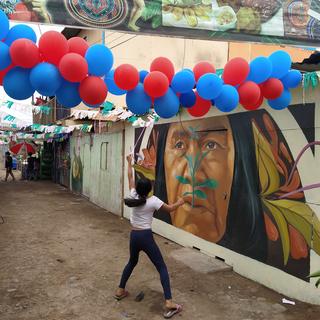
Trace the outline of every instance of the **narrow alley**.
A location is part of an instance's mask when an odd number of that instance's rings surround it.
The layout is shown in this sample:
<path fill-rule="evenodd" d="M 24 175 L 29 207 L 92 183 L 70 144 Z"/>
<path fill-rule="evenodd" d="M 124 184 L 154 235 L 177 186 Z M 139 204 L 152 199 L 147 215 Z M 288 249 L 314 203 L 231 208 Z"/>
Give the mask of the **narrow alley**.
<path fill-rule="evenodd" d="M 122 319 L 151 320 L 162 319 L 162 307 L 163 297 L 158 274 L 143 253 L 128 285 L 131 296 L 117 303 L 113 298 L 114 291 L 118 284 L 120 275 L 128 257 L 128 237 L 130 229 L 128 221 L 115 216 L 79 197 L 50 182 L 0 182 L 0 213 L 4 222 L 0 226 L 0 320 L 111 320 Z M 246 279 L 229 270 L 217 272 L 200 272 L 175 258 L 181 247 L 166 239 L 156 236 L 157 241 L 164 255 L 171 276 L 174 298 L 184 306 L 184 311 L 176 318 L 185 320 L 198 319 L 243 320 L 256 319 L 290 320 L 297 319 L 319 319 L 320 307 L 297 302 L 295 306 L 282 303 L 282 296 L 252 281 Z M 142 291 L 145 295 L 141 302 L 136 302 L 135 298 Z"/>

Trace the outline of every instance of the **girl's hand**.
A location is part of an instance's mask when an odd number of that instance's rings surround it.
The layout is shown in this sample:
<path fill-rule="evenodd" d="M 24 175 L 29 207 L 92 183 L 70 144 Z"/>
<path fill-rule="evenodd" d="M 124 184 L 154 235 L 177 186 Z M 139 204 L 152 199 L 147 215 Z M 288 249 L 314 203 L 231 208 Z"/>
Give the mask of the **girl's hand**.
<path fill-rule="evenodd" d="M 180 206 L 184 204 L 185 202 L 184 198 L 179 198 L 179 200 L 177 202 L 178 205 Z"/>
<path fill-rule="evenodd" d="M 132 163 L 132 158 L 133 160 L 132 154 L 131 154 L 126 157 L 126 158 L 129 164 L 131 165 Z"/>

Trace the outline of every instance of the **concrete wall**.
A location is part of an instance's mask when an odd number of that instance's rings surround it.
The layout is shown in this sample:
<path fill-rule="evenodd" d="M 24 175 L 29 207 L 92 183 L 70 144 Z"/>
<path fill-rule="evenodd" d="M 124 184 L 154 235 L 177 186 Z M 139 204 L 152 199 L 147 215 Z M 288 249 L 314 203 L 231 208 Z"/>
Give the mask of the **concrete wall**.
<path fill-rule="evenodd" d="M 71 137 L 71 189 L 75 192 L 80 193 L 89 198 L 89 200 L 101 207 L 117 215 L 122 215 L 122 196 L 123 184 L 122 180 L 123 174 L 123 132 L 101 134 L 99 135 L 91 135 L 87 134 L 79 136 L 76 134 Z"/>
<path fill-rule="evenodd" d="M 266 212 L 265 201 L 271 199 L 278 199 L 280 195 L 320 182 L 320 172 L 319 168 L 320 154 L 319 146 L 307 149 L 297 164 L 295 187 L 287 182 L 283 168 L 289 172 L 293 167 L 294 161 L 307 144 L 314 141 L 320 141 L 320 115 L 317 111 L 320 106 L 320 94 L 318 89 L 304 92 L 301 88 L 294 91 L 291 110 L 275 111 L 265 105 L 267 119 L 260 117 L 262 112 L 248 113 L 239 107 L 233 114 L 234 119 L 245 130 L 244 113 L 246 119 L 250 119 L 251 133 L 255 122 L 264 140 L 258 148 L 265 148 L 263 144 L 268 145 L 274 164 L 270 163 L 265 167 L 270 186 L 274 184 L 274 179 L 280 176 L 280 186 L 263 194 L 263 167 L 258 163 L 252 163 L 246 168 L 256 173 L 260 189 L 251 197 L 245 184 L 235 183 L 236 162 L 230 162 L 229 155 L 233 152 L 239 155 L 231 159 L 240 159 L 240 148 L 235 136 L 235 126 L 227 128 L 227 132 L 232 133 L 231 139 L 222 150 L 231 150 L 229 154 L 221 157 L 217 156 L 204 163 L 203 175 L 209 178 L 215 178 L 218 182 L 218 186 L 215 190 L 201 189 L 207 192 L 208 200 L 216 210 L 214 214 L 224 220 L 227 225 L 224 235 L 215 239 L 214 232 L 217 228 L 212 225 L 212 239 L 207 228 L 210 223 L 210 216 L 205 212 L 199 213 L 198 220 L 187 209 L 175 212 L 176 216 L 165 218 L 163 214 L 157 214 L 152 228 L 155 232 L 184 246 L 199 248 L 208 255 L 221 257 L 240 274 L 263 284 L 289 297 L 316 304 L 320 304 L 319 290 L 315 288 L 315 278 L 308 282 L 305 276 L 320 269 L 319 240 L 314 237 L 320 232 L 320 193 L 318 188 L 303 191 L 293 196 L 284 196 L 292 211 L 278 210 L 284 219 L 278 224 L 272 215 L 265 217 Z M 128 125 L 126 129 L 126 138 L 125 150 L 128 154 L 134 145 L 139 144 L 136 152 L 149 151 L 158 134 L 161 134 L 160 126 L 166 123 L 171 123 L 170 129 L 181 125 L 179 118 L 174 118 L 169 121 L 162 121 L 152 129 L 148 128 L 144 133 L 141 140 L 137 142 L 137 130 Z M 246 241 L 244 232 L 248 210 L 243 209 L 243 204 L 258 200 L 263 209 L 258 209 L 254 212 L 255 220 L 260 222 L 260 233 L 254 235 L 251 243 L 253 247 L 258 244 L 256 253 L 251 252 L 241 245 Z M 231 124 L 231 118 L 213 108 L 203 121 L 192 119 L 185 111 L 181 118 L 183 131 L 193 125 L 201 130 L 209 130 L 208 125 L 221 128 L 227 117 Z M 181 185 L 172 183 L 170 175 L 172 168 L 168 171 L 155 177 L 156 182 L 161 175 L 160 188 L 164 188 L 168 202 L 176 201 L 181 194 L 177 194 L 176 190 Z M 219 185 L 230 189 L 224 184 L 231 174 L 232 185 L 231 194 L 224 197 L 230 206 L 224 210 L 222 200 L 218 197 L 220 192 Z M 233 220 L 237 220 L 238 225 L 233 224 L 236 236 L 229 243 L 225 236 Z M 170 153 L 174 154 L 178 150 L 170 151 L 170 146 L 164 149 L 164 169 Z M 238 203 L 231 205 L 231 199 L 238 190 Z M 249 145 L 252 138 L 243 135 L 244 145 Z M 184 160 L 182 156 L 173 168 L 181 167 Z M 124 217 L 129 218 L 130 210 L 124 208 Z M 137 168 L 139 174 L 144 172 L 143 165 Z M 311 103 L 315 105 L 293 106 L 301 103 Z M 293 221 L 296 215 L 307 218 Z M 127 178 L 125 180 L 125 191 L 128 195 Z M 266 253 L 265 257 L 260 256 L 260 249 Z M 267 241 L 265 246 L 260 245 L 259 241 Z M 263 159 L 257 150 L 256 158 Z M 287 253 L 288 259 L 285 263 L 284 258 Z M 178 145 L 179 152 L 184 146 Z M 269 119 L 269 124 L 262 122 Z M 169 130 L 166 139 L 171 135 Z M 281 169 L 279 163 L 283 160 Z M 223 213 L 228 215 L 223 219 Z M 223 139 L 218 143 L 224 144 Z M 253 147 L 252 154 L 256 153 Z M 277 167 L 275 172 L 270 172 Z M 198 212 L 198 207 L 193 212 Z"/>

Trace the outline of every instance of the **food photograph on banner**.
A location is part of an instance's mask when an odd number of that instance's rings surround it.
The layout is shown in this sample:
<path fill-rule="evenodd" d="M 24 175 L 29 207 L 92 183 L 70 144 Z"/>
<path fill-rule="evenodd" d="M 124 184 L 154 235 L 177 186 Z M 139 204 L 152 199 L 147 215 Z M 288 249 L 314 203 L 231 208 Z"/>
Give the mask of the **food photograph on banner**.
<path fill-rule="evenodd" d="M 237 0 L 135 0 L 128 2 L 127 0 L 97 1 L 71 0 L 40 0 L 24 1 L 12 0 L 0 3 L 0 9 L 7 13 L 11 20 L 51 23 L 64 25 L 83 26 L 95 28 L 114 29 L 125 31 L 171 35 L 204 39 L 239 40 L 250 40 L 259 42 L 308 43 L 319 40 L 320 20 L 320 9 L 318 1 L 314 0 L 273 0 L 269 1 Z"/>

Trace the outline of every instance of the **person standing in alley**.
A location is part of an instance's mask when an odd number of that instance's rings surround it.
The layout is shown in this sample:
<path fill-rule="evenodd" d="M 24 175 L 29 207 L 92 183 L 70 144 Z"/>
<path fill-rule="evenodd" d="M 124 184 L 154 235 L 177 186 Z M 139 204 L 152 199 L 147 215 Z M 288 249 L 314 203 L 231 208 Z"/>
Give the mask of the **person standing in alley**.
<path fill-rule="evenodd" d="M 128 176 L 130 192 L 130 198 L 126 198 L 124 201 L 126 205 L 132 208 L 130 220 L 132 228 L 130 236 L 130 256 L 128 264 L 124 268 L 119 286 L 114 296 L 115 299 L 120 300 L 128 296 L 128 291 L 125 290 L 126 284 L 134 268 L 137 265 L 140 251 L 145 252 L 159 273 L 162 286 L 164 291 L 165 303 L 165 309 L 164 318 L 169 318 L 182 311 L 182 306 L 173 302 L 172 299 L 169 276 L 166 265 L 163 259 L 161 252 L 154 239 L 151 227 L 154 212 L 161 208 L 167 212 L 173 212 L 179 207 L 183 205 L 185 201 L 181 198 L 174 204 L 168 205 L 155 196 L 149 196 L 152 189 L 151 181 L 147 179 L 139 179 L 135 185 L 132 166 L 132 156 L 127 156 L 128 166 Z"/>
<path fill-rule="evenodd" d="M 28 153 L 27 164 L 27 180 L 35 179 L 34 178 L 34 159 L 35 161 L 34 157 L 33 157 L 31 152 Z"/>
<path fill-rule="evenodd" d="M 6 174 L 5 181 L 7 181 L 10 174 L 11 177 L 14 182 L 15 178 L 12 171 L 13 165 L 13 160 L 11 156 L 9 151 L 8 150 L 5 154 L 5 164 Z"/>

